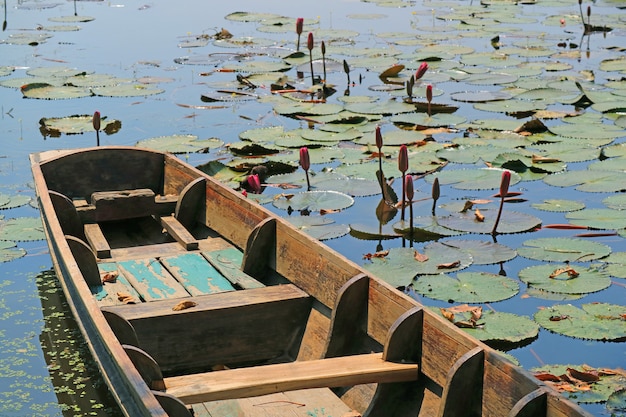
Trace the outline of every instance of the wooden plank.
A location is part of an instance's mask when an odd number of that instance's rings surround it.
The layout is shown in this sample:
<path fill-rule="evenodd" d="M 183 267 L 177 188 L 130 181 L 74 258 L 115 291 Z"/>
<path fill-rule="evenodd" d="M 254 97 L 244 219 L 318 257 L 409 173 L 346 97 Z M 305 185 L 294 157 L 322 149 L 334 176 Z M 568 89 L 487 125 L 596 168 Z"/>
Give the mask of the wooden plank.
<path fill-rule="evenodd" d="M 130 295 L 138 302 L 142 301 L 140 294 L 138 293 L 123 275 L 119 274 L 118 268 L 116 262 L 102 262 L 98 264 L 100 274 L 108 272 L 118 273 L 116 280 L 112 282 L 105 282 L 98 286 L 91 288 L 94 296 L 100 306 L 119 305 L 124 305 L 123 301 L 119 300 L 117 293 L 125 293 Z"/>
<path fill-rule="evenodd" d="M 328 388 L 314 388 L 316 389 L 299 390 L 233 400 L 225 400 L 202 403 L 202 408 L 196 404 L 192 406 L 198 417 L 212 417 L 235 416 L 258 417 L 312 417 L 333 416 L 342 417 L 352 410 L 345 404 Z"/>
<path fill-rule="evenodd" d="M 142 349 L 149 353 L 159 364 L 164 373 L 185 372 L 192 368 L 205 370 L 220 364 L 232 366 L 247 363 L 293 360 L 299 347 L 310 310 L 312 300 L 307 294 L 291 284 L 287 284 L 240 291 L 232 291 L 187 298 L 198 305 L 181 311 L 171 310 L 180 300 L 159 300 L 137 305 L 122 305 L 102 308 L 116 313 L 129 320 L 135 329 Z"/>
<path fill-rule="evenodd" d="M 374 382 L 383 383 L 417 380 L 419 371 L 417 364 L 386 362 L 380 353 L 375 353 L 308 361 L 300 361 L 270 365 L 259 367 L 242 368 L 165 378 L 166 391 L 188 404 L 209 401 L 262 395 L 285 391 L 313 388 L 349 386 Z"/>
<path fill-rule="evenodd" d="M 152 189 L 143 188 L 141 189 L 133 189 L 114 191 L 97 191 L 91 194 L 91 204 L 95 206 L 95 218 L 97 222 L 142 217 L 152 214 L 154 210 L 155 193 Z"/>
<path fill-rule="evenodd" d="M 161 264 L 155 257 L 150 259 L 131 260 L 118 262 L 118 266 L 119 270 L 126 278 L 140 295 L 143 300 L 148 301 L 187 297 L 190 295 L 184 288 Z"/>
<path fill-rule="evenodd" d="M 237 249 L 232 247 L 223 250 L 213 251 L 203 251 L 202 254 L 218 271 L 232 283 L 238 287 L 244 289 L 256 288 L 263 287 L 263 284 L 243 272 L 240 268 L 243 257 L 243 254 Z"/>
<path fill-rule="evenodd" d="M 198 253 L 185 253 L 180 255 L 161 258 L 161 262 L 168 270 L 185 288 L 190 294 L 194 296 L 235 290 L 231 283 L 218 272 L 203 256 Z"/>
<path fill-rule="evenodd" d="M 169 234 L 187 250 L 197 250 L 199 245 L 198 240 L 188 231 L 186 227 L 181 224 L 174 216 L 164 216 L 160 218 L 160 220 L 162 225 Z"/>
<path fill-rule="evenodd" d="M 84 231 L 87 241 L 95 253 L 98 258 L 111 258 L 111 249 L 100 227 L 97 223 L 84 224 Z"/>

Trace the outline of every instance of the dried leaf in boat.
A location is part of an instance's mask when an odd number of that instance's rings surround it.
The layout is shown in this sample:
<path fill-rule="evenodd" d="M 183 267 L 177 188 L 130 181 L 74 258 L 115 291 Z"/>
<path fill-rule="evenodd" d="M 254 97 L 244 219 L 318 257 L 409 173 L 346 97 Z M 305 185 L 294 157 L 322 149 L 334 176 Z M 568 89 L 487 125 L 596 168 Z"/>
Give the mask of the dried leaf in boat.
<path fill-rule="evenodd" d="M 184 300 L 175 305 L 172 309 L 174 311 L 180 311 L 193 307 L 197 305 L 197 303 L 189 300 Z"/>

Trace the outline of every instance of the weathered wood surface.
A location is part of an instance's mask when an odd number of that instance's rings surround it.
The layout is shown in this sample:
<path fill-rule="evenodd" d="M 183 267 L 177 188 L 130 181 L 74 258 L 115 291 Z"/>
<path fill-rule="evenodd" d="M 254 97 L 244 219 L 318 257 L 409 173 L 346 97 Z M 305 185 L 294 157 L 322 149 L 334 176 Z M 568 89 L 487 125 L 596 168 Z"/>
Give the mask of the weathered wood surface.
<path fill-rule="evenodd" d="M 235 290 L 231 282 L 227 279 L 204 258 L 200 253 L 194 252 L 179 255 L 159 258 L 161 262 L 168 270 L 184 287 L 190 294 L 194 296 Z"/>
<path fill-rule="evenodd" d="M 196 222 L 196 219 L 200 210 L 204 205 L 204 199 L 206 188 L 206 180 L 202 177 L 198 177 L 185 186 L 181 192 L 175 208 L 175 212 L 174 216 L 186 229 L 192 229 Z"/>
<path fill-rule="evenodd" d="M 202 255 L 225 277 L 232 283 L 239 288 L 244 289 L 259 288 L 264 286 L 261 282 L 250 276 L 241 270 L 241 267 L 243 256 L 241 252 L 235 248 L 230 247 L 223 250 L 211 251 L 202 251 Z"/>
<path fill-rule="evenodd" d="M 96 212 L 95 217 L 96 222 L 135 218 L 149 216 L 154 212 L 155 191 L 143 188 L 141 189 L 135 189 L 93 192 L 91 196 L 91 203 L 95 208 Z"/>
<path fill-rule="evenodd" d="M 233 291 L 186 298 L 198 305 L 181 311 L 171 310 L 181 300 L 164 300 L 134 305 L 109 306 L 105 309 L 126 318 L 134 327 L 141 347 L 153 357 L 165 372 L 195 368 L 207 369 L 214 365 L 225 365 L 245 363 L 257 363 L 272 360 L 287 360 L 295 358 L 311 306 L 311 300 L 307 294 L 290 284 L 239 291 Z"/>
<path fill-rule="evenodd" d="M 49 191 L 49 195 L 55 210 L 56 215 L 65 235 L 68 235 L 76 237 L 82 240 L 85 240 L 85 233 L 82 222 L 77 212 L 76 208 L 70 199 L 64 195 L 55 191 Z"/>
<path fill-rule="evenodd" d="M 97 223 L 90 223 L 84 225 L 84 232 L 87 241 L 95 253 L 97 258 L 111 258 L 111 248 L 108 243 L 100 227 Z"/>
<path fill-rule="evenodd" d="M 168 392 L 188 404 L 200 402 L 255 396 L 287 391 L 312 388 L 349 386 L 374 382 L 385 383 L 413 381 L 417 379 L 419 371 L 418 364 L 386 362 L 380 353 L 347 356 L 310 361 L 300 361 L 247 368 L 243 368 L 166 378 L 165 383 Z"/>
<path fill-rule="evenodd" d="M 168 233 L 187 250 L 194 250 L 198 249 L 199 245 L 198 241 L 189 231 L 185 226 L 178 221 L 178 219 L 173 216 L 164 216 L 160 218 L 160 219 L 163 226 Z"/>

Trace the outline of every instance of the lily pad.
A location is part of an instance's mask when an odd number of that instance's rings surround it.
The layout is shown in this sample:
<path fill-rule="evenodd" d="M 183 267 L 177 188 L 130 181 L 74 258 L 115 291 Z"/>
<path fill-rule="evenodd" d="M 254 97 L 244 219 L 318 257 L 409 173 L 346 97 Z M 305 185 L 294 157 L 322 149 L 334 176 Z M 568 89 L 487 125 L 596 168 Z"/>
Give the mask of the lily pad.
<path fill-rule="evenodd" d="M 549 185 L 563 187 L 576 186 L 575 188 L 580 191 L 591 192 L 615 192 L 622 191 L 626 182 L 626 172 L 595 170 L 588 170 L 581 174 L 581 171 L 573 170 L 553 175 L 546 176 L 543 181 Z"/>
<path fill-rule="evenodd" d="M 483 219 L 479 221 L 475 211 L 471 211 L 456 213 L 439 218 L 439 224 L 454 230 L 473 233 L 491 233 L 497 217 L 497 209 L 479 209 Z M 497 233 L 502 234 L 526 232 L 535 229 L 541 225 L 541 219 L 525 213 L 503 210 L 497 229 Z"/>
<path fill-rule="evenodd" d="M 626 340 L 626 321 L 622 319 L 626 313 L 626 306 L 604 303 L 591 303 L 583 305 L 579 308 L 570 304 L 554 306 L 537 311 L 534 316 L 536 322 L 548 330 L 574 338 L 617 342 Z"/>
<path fill-rule="evenodd" d="M 22 93 L 25 98 L 51 100 L 81 98 L 93 95 L 91 91 L 88 89 L 80 87 L 68 86 L 56 86 L 44 83 L 33 83 L 22 86 L 21 89 Z"/>
<path fill-rule="evenodd" d="M 62 134 L 72 135 L 77 134 L 82 134 L 87 132 L 91 132 L 95 133 L 93 126 L 93 115 L 73 115 L 71 116 L 56 118 L 44 118 L 40 119 L 40 130 L 44 136 L 58 137 Z M 117 132 L 121 129 L 121 122 L 117 120 L 110 120 L 105 117 L 101 117 L 101 130 L 108 134 L 113 134 Z"/>
<path fill-rule="evenodd" d="M 288 210 L 297 210 L 295 211 L 307 210 L 310 212 L 315 212 L 323 210 L 340 210 L 345 209 L 353 205 L 355 199 L 345 194 L 334 191 L 309 191 L 297 193 L 292 195 L 283 195 L 279 196 L 273 201 L 273 205 L 278 208 Z"/>
<path fill-rule="evenodd" d="M 554 262 L 579 262 L 595 260 L 605 257 L 611 253 L 611 248 L 604 244 L 578 238 L 540 238 L 527 240 L 523 242 L 523 246 L 517 249 L 518 255 L 531 259 Z"/>
<path fill-rule="evenodd" d="M 548 199 L 541 203 L 535 203 L 530 205 L 537 209 L 545 211 L 554 212 L 567 212 L 579 210 L 583 209 L 586 205 L 583 203 L 578 201 L 559 199 Z"/>
<path fill-rule="evenodd" d="M 348 234 L 350 230 L 349 226 L 340 224 L 335 224 L 333 220 L 324 216 L 290 216 L 285 217 L 293 226 L 313 237 L 319 240 L 325 240 L 337 238 Z"/>
<path fill-rule="evenodd" d="M 465 303 L 483 303 L 500 301 L 511 298 L 519 292 L 519 284 L 515 281 L 509 278 L 495 274 L 480 272 L 460 272 L 454 277 L 447 275 L 426 275 L 418 277 L 413 284 L 415 291 L 426 297 L 443 301 Z"/>
<path fill-rule="evenodd" d="M 202 150 L 218 148 L 224 145 L 224 142 L 219 139 L 214 138 L 203 140 L 199 140 L 197 136 L 193 135 L 171 135 L 151 138 L 138 141 L 134 146 L 168 152 L 176 154 L 180 154 L 198 152 Z"/>
<path fill-rule="evenodd" d="M 505 245 L 488 241 L 472 240 L 446 240 L 439 243 L 466 251 L 472 256 L 473 264 L 479 265 L 494 264 L 511 260 L 517 256 L 517 252 L 513 249 Z"/>
<path fill-rule="evenodd" d="M 607 288 L 612 284 L 609 275 L 604 271 L 594 267 L 586 267 L 579 265 L 548 263 L 529 267 L 522 269 L 519 273 L 519 278 L 529 286 L 551 292 L 571 294 L 585 294 L 600 291 Z"/>
<path fill-rule="evenodd" d="M 139 83 L 134 84 L 125 84 L 110 86 L 99 87 L 92 89 L 93 93 L 98 96 L 115 97 L 144 97 L 163 93 L 165 90 L 150 87 L 145 84 Z"/>
<path fill-rule="evenodd" d="M 4 262 L 8 262 L 22 257 L 26 255 L 26 250 L 17 247 L 14 241 L 0 241 L 0 263 Z"/>
<path fill-rule="evenodd" d="M 18 218 L 13 218 L 0 222 L 0 240 L 25 241 L 33 241 L 45 239 L 45 236 L 42 223 L 40 218 L 30 217 L 20 217 Z"/>
<path fill-rule="evenodd" d="M 585 226 L 596 229 L 621 229 L 626 228 L 626 216 L 622 210 L 616 210 L 608 208 L 604 209 L 601 208 L 595 209 L 590 208 L 566 214 L 566 218 L 569 219 L 572 224 L 576 225 Z"/>

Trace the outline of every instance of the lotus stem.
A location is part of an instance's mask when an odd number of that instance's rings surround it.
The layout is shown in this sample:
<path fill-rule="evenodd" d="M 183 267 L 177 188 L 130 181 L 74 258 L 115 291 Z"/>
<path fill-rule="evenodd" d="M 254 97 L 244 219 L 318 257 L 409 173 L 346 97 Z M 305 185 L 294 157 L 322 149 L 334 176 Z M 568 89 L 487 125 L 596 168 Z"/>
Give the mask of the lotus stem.
<path fill-rule="evenodd" d="M 100 131 L 101 125 L 101 118 L 100 113 L 99 111 L 95 111 L 92 119 L 92 123 L 93 127 L 96 132 L 97 146 L 100 146 L 99 129 Z"/>
<path fill-rule="evenodd" d="M 408 151 L 407 146 L 403 144 L 400 148 L 398 160 L 398 167 L 402 174 L 402 201 L 401 220 L 404 221 L 405 219 L 406 187 L 405 189 L 406 183 L 406 173 L 408 169 L 409 164 L 408 159 Z"/>
<path fill-rule="evenodd" d="M 497 233 L 497 230 L 503 209 L 504 200 L 508 194 L 509 184 L 510 186 L 511 175 L 510 171 L 503 171 L 501 179 L 499 198 L 500 196 L 500 203 L 498 212 L 491 234 L 494 235 Z"/>
<path fill-rule="evenodd" d="M 310 68 L 312 81 L 312 85 L 316 84 L 315 83 L 314 72 L 313 67 L 312 50 L 314 46 L 314 42 L 313 35 L 311 32 L 308 35 L 307 43 L 307 47 L 309 51 L 310 64 Z"/>
<path fill-rule="evenodd" d="M 412 201 L 414 196 L 413 179 L 411 175 L 407 175 L 404 179 L 403 185 L 405 190 L 406 198 L 407 202 L 409 206 L 409 213 L 410 219 L 409 217 L 410 239 L 410 247 L 414 246 L 413 245 L 413 210 Z M 404 200 L 404 194 L 403 197 Z"/>
<path fill-rule="evenodd" d="M 310 159 L 307 147 L 304 147 L 300 148 L 300 164 L 304 171 L 305 171 L 307 184 L 307 191 L 310 191 L 311 187 L 310 184 L 309 173 L 310 163 Z"/>
<path fill-rule="evenodd" d="M 297 39 L 297 52 L 301 51 L 300 50 L 300 41 L 303 28 L 304 19 L 300 17 L 301 18 L 297 18 L 296 23 L 296 32 L 298 36 Z"/>
<path fill-rule="evenodd" d="M 375 131 L 376 147 L 377 145 L 378 151 L 379 171 L 380 171 L 382 175 L 382 153 L 383 139 L 379 124 L 378 126 L 377 124 Z"/>

